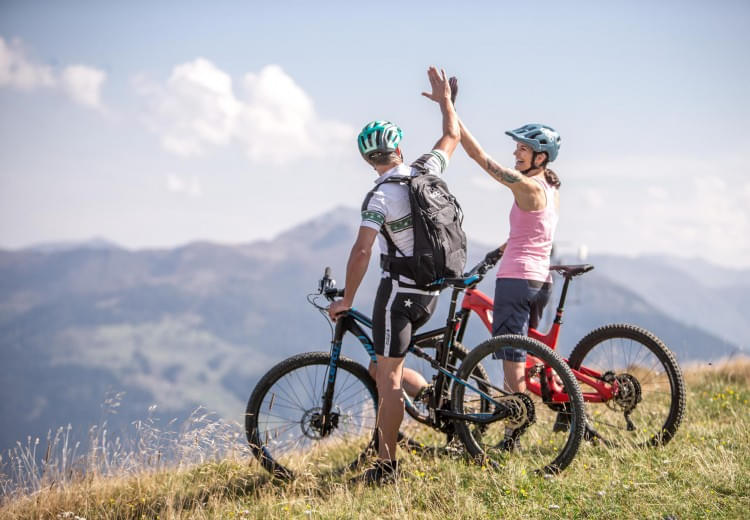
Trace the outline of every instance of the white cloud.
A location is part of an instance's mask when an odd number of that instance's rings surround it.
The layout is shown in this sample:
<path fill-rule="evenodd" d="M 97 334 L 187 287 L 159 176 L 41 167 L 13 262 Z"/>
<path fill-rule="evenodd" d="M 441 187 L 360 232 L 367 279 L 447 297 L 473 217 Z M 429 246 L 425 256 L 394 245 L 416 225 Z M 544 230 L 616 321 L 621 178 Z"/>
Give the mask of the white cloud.
<path fill-rule="evenodd" d="M 298 84 L 277 65 L 268 65 L 256 73 L 247 73 L 242 80 L 242 98 L 235 95 L 231 77 L 208 60 L 198 58 L 174 68 L 166 84 L 156 85 L 141 77 L 134 79 L 136 90 L 150 102 L 148 118 L 149 126 L 160 136 L 163 147 L 174 154 L 187 157 L 203 155 L 210 147 L 235 143 L 240 145 L 251 160 L 283 164 L 302 158 L 328 156 L 351 145 L 355 131 L 344 123 L 323 120 L 316 114 L 312 100 Z"/>
<path fill-rule="evenodd" d="M 27 55 L 20 40 L 15 39 L 8 44 L 0 36 L 0 87 L 8 87 L 23 90 L 33 90 L 39 88 L 61 88 L 73 101 L 90 108 L 101 109 L 101 88 L 106 78 L 106 73 L 98 69 L 84 65 L 74 65 L 65 67 L 59 75 L 48 65 L 35 63 Z"/>
<path fill-rule="evenodd" d="M 73 65 L 64 68 L 60 76 L 62 89 L 75 101 L 87 107 L 98 109 L 102 108 L 101 99 L 101 87 L 106 79 L 106 75 L 103 71 L 84 65 Z"/>
<path fill-rule="evenodd" d="M 203 193 L 201 185 L 196 176 L 193 176 L 187 179 L 175 174 L 168 174 L 166 178 L 166 186 L 167 190 L 174 193 L 183 194 L 193 197 L 200 197 Z"/>
<path fill-rule="evenodd" d="M 51 67 L 34 63 L 28 59 L 20 41 L 16 38 L 8 45 L 2 37 L 0 37 L 0 87 L 8 86 L 19 89 L 30 90 L 39 87 L 54 87 L 56 83 Z"/>
<path fill-rule="evenodd" d="M 710 167 L 688 169 L 679 164 L 680 172 L 664 169 L 663 175 L 653 176 L 647 180 L 606 176 L 596 180 L 571 182 L 563 186 L 561 220 L 565 240 L 577 243 L 587 243 L 594 252 L 633 253 L 660 253 L 680 256 L 697 255 L 723 265 L 747 266 L 750 255 L 750 182 L 746 180 L 750 173 L 746 167 L 735 169 L 733 161 L 714 164 Z M 588 206 L 591 190 L 599 191 L 605 203 L 596 208 Z M 659 161 L 666 165 L 671 161 Z"/>
<path fill-rule="evenodd" d="M 164 89 L 154 89 L 157 99 L 154 107 L 157 127 L 161 134 L 162 145 L 169 151 L 181 156 L 194 156 L 203 154 L 207 145 L 224 145 L 230 141 L 240 108 L 240 104 L 234 97 L 231 78 L 205 59 L 200 58 L 192 62 L 175 67 Z"/>

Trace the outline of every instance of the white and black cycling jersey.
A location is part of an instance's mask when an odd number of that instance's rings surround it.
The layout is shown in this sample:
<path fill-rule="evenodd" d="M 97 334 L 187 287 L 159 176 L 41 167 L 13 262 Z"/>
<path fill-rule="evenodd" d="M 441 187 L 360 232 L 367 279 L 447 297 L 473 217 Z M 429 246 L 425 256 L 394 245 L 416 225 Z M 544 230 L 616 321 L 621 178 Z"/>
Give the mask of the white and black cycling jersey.
<path fill-rule="evenodd" d="M 392 176 L 414 176 L 425 171 L 435 175 L 442 175 L 447 167 L 448 159 L 445 153 L 437 149 L 421 156 L 409 166 L 399 165 L 384 173 L 375 180 L 376 188 L 368 193 L 362 208 L 361 221 L 361 226 L 367 227 L 380 231 L 383 226 L 397 248 L 396 256 L 412 256 L 413 250 L 414 234 L 412 228 L 411 210 L 407 185 L 394 182 L 382 182 Z M 388 254 L 388 244 L 381 232 L 378 237 L 380 250 L 384 254 Z M 407 283 L 414 283 L 402 276 L 401 280 Z"/>

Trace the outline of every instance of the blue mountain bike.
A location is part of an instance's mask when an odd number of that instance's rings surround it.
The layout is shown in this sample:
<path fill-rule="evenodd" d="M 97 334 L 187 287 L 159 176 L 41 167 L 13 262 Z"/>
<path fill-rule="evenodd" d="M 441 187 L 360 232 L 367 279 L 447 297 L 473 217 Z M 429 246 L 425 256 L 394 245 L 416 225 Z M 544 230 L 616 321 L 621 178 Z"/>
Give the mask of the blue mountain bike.
<path fill-rule="evenodd" d="M 558 354 L 537 340 L 525 336 L 507 335 L 489 339 L 470 352 L 461 343 L 471 310 L 456 304 L 461 293 L 476 286 L 499 258 L 499 251 L 493 251 L 462 278 L 443 280 L 441 288 L 451 288 L 450 308 L 444 327 L 413 335 L 406 366 L 420 372 L 432 386 L 418 398 L 405 394 L 405 409 L 410 419 L 402 425 L 401 439 L 410 449 L 438 453 L 465 453 L 480 463 L 496 466 L 515 464 L 546 473 L 556 473 L 568 466 L 579 448 L 585 429 L 584 405 L 581 391 L 571 370 Z M 374 365 L 376 356 L 368 330 L 372 328 L 371 318 L 352 308 L 346 315 L 334 322 L 330 351 L 302 353 L 280 362 L 261 378 L 249 399 L 245 417 L 247 439 L 255 455 L 265 469 L 278 478 L 289 479 L 306 472 L 337 472 L 353 469 L 377 452 L 376 422 L 378 406 L 376 385 L 367 368 L 341 354 L 344 336 L 348 333 L 356 338 Z M 538 395 L 509 392 L 502 368 L 504 362 L 495 359 L 500 350 L 508 347 L 524 351 L 528 357 L 526 379 L 546 389 L 555 388 L 556 400 L 551 400 L 551 390 Z M 337 289 L 327 267 L 316 292 L 308 295 L 308 301 L 328 319 L 325 305 L 343 295 L 343 289 Z"/>

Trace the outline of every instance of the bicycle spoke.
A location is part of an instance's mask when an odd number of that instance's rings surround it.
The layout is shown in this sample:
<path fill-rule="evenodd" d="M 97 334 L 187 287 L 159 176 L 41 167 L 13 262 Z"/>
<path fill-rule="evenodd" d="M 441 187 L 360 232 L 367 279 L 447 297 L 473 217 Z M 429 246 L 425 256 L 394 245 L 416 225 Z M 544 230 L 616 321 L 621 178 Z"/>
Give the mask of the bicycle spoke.
<path fill-rule="evenodd" d="M 462 424 L 457 425 L 458 432 L 472 454 L 493 465 L 517 464 L 524 468 L 552 472 L 560 471 L 570 463 L 582 439 L 584 423 L 582 397 L 574 377 L 565 363 L 558 355 L 537 341 L 519 336 L 503 336 L 486 341 L 474 349 L 462 366 L 460 374 L 465 376 L 475 366 L 482 365 L 488 374 L 476 383 L 488 397 L 482 395 L 468 387 L 456 386 L 453 393 L 452 408 L 463 413 L 473 413 L 483 406 L 495 419 L 471 432 Z M 531 390 L 546 385 L 549 376 L 553 382 L 569 395 L 571 408 L 566 411 L 563 404 L 545 403 L 540 396 L 531 394 Z M 525 353 L 520 366 L 494 357 L 501 354 L 507 346 Z M 508 390 L 522 384 L 526 387 L 526 392 L 512 392 Z M 517 369 L 523 379 L 518 380 Z"/>
<path fill-rule="evenodd" d="M 651 446 L 662 439 L 669 440 L 680 423 L 684 402 L 684 387 L 672 354 L 658 339 L 641 329 L 628 325 L 612 325 L 598 329 L 579 342 L 569 358 L 573 368 L 584 366 L 615 375 L 618 391 L 607 403 L 589 403 L 593 424 L 609 430 L 631 445 Z M 608 365 L 600 362 L 605 359 L 609 360 Z"/>
<path fill-rule="evenodd" d="M 326 386 L 329 356 L 315 353 L 301 355 L 281 363 L 278 368 L 279 376 L 268 382 L 259 395 L 251 397 L 246 414 L 249 440 L 258 439 L 262 446 L 253 449 L 269 471 L 287 477 L 300 468 L 308 466 L 331 469 L 350 466 L 352 460 L 359 460 L 371 441 L 375 429 L 377 404 L 374 383 L 364 368 L 344 358 L 340 358 L 329 419 L 321 417 L 322 396 Z M 359 455 L 351 450 L 359 450 Z"/>

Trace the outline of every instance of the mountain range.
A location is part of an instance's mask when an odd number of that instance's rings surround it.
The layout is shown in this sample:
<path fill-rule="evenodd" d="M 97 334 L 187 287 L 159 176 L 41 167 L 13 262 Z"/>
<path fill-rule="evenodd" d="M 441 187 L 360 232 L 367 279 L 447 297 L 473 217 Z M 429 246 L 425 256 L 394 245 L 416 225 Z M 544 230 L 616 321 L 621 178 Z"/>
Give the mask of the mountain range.
<path fill-rule="evenodd" d="M 75 435 L 83 439 L 89 426 L 107 420 L 109 429 L 119 431 L 150 414 L 157 420 L 186 417 L 199 406 L 241 423 L 245 402 L 257 380 L 277 361 L 300 352 L 329 349 L 330 327 L 304 297 L 314 291 L 326 265 L 343 281 L 347 257 L 357 231 L 358 215 L 354 209 L 338 208 L 295 227 L 270 240 L 234 245 L 197 242 L 171 249 L 126 250 L 101 238 L 84 244 L 64 243 L 0 252 L 0 419 L 0 453 L 31 436 L 44 438 L 50 429 L 71 424 Z M 748 351 L 744 333 L 749 325 L 741 316 L 748 310 L 748 272 L 727 270 L 701 262 L 663 257 L 634 258 L 603 256 L 591 259 L 597 269 L 572 282 L 559 351 L 565 355 L 587 331 L 610 322 L 632 322 L 653 331 L 669 345 L 682 362 L 709 362 Z M 379 277 L 375 255 L 354 306 L 368 314 Z M 488 337 L 479 320 L 474 320 L 465 341 L 469 347 Z M 470 241 L 470 265 L 493 247 Z M 424 329 L 442 325 L 447 307 L 445 294 L 434 317 Z M 344 355 L 363 360 L 357 343 L 345 343 Z M 479 288 L 492 296 L 494 279 L 488 275 Z"/>

